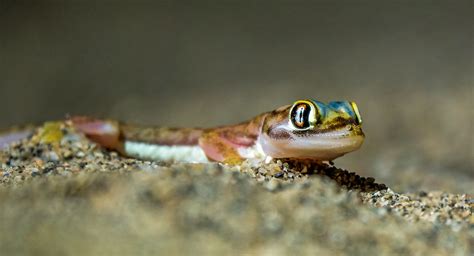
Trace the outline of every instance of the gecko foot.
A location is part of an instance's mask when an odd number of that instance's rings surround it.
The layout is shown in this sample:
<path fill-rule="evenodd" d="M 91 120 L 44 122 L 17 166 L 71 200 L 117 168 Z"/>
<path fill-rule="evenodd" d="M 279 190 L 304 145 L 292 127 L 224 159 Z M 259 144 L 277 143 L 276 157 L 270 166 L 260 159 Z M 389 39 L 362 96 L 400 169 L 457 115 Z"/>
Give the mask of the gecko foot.
<path fill-rule="evenodd" d="M 230 142 L 222 133 L 214 131 L 210 131 L 203 134 L 199 140 L 199 146 L 202 148 L 206 155 L 210 160 L 224 163 L 234 165 L 241 163 L 244 159 L 240 155 L 238 152 L 239 145 Z"/>
<path fill-rule="evenodd" d="M 120 127 L 118 121 L 95 119 L 95 118 L 80 116 L 76 116 L 69 119 L 69 120 L 75 128 L 86 136 L 91 140 L 100 145 L 108 149 L 117 150 L 115 151 L 123 152 L 123 142 L 121 139 Z"/>

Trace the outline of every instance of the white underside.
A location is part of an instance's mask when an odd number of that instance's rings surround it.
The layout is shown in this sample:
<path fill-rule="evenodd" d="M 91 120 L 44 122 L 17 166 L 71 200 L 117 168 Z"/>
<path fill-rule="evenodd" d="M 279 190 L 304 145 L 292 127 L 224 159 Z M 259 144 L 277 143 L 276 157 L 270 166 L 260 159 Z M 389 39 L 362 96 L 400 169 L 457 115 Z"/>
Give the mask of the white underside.
<path fill-rule="evenodd" d="M 261 143 L 256 143 L 256 144 L 250 147 L 243 147 L 238 149 L 238 152 L 241 157 L 248 159 L 258 159 L 262 160 L 265 159 L 266 156 L 260 144 Z"/>
<path fill-rule="evenodd" d="M 171 146 L 163 145 L 150 144 L 139 142 L 125 141 L 125 151 L 128 156 L 134 157 L 140 159 L 144 159 L 156 161 L 186 162 L 195 163 L 205 163 L 209 162 L 203 150 L 198 146 L 175 145 Z M 238 153 L 244 158 L 258 159 L 262 160 L 265 159 L 265 155 L 260 145 L 258 144 L 251 147 L 237 149 Z"/>
<path fill-rule="evenodd" d="M 202 149 L 198 146 L 175 145 L 171 146 L 151 144 L 136 142 L 127 141 L 125 144 L 125 151 L 127 155 L 137 158 L 158 161 L 190 162 L 195 163 L 205 163 L 209 162 L 207 158 Z"/>

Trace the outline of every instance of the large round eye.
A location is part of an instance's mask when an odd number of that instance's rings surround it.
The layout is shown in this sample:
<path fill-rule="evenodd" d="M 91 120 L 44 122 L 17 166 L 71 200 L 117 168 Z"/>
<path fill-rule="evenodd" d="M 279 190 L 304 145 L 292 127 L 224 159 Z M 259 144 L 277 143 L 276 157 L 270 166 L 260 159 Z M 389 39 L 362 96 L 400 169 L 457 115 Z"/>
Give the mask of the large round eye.
<path fill-rule="evenodd" d="M 315 118 L 311 117 L 315 114 L 313 113 L 314 109 L 313 105 L 306 101 L 297 101 L 293 106 L 290 111 L 290 120 L 293 126 L 298 129 L 306 129 L 310 128 L 313 124 L 312 120 Z"/>

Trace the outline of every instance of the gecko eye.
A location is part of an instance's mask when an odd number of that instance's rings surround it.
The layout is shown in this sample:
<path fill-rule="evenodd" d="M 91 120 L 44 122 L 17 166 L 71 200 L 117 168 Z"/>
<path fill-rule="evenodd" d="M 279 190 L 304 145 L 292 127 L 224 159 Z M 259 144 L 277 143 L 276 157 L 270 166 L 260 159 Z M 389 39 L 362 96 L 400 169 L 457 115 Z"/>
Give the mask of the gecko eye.
<path fill-rule="evenodd" d="M 312 126 L 315 122 L 315 108 L 313 104 L 307 101 L 298 101 L 296 102 L 295 102 L 290 111 L 290 116 L 289 118 L 291 123 L 295 128 L 300 129 L 308 129 L 312 127 Z"/>

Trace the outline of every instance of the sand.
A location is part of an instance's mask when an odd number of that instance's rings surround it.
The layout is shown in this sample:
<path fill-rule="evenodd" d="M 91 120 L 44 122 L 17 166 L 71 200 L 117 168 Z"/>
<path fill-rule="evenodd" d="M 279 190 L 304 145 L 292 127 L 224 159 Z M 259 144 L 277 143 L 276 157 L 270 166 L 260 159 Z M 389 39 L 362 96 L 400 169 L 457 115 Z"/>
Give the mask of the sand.
<path fill-rule="evenodd" d="M 0 152 L 0 202 L 1 206 L 0 239 L 0 251 L 2 255 L 120 255 L 181 254 L 282 255 L 294 254 L 409 255 L 471 255 L 474 234 L 473 199 L 471 195 L 419 190 L 415 193 L 395 191 L 371 177 L 364 177 L 329 164 L 275 160 L 269 163 L 247 161 L 237 166 L 228 166 L 215 163 L 207 164 L 178 163 L 143 161 L 123 157 L 114 152 L 104 150 L 67 127 L 63 127 L 60 143 L 46 143 L 40 139 L 41 128 L 33 137 L 14 144 Z"/>

